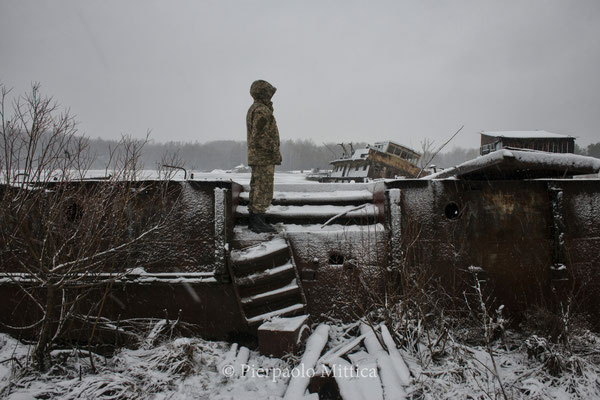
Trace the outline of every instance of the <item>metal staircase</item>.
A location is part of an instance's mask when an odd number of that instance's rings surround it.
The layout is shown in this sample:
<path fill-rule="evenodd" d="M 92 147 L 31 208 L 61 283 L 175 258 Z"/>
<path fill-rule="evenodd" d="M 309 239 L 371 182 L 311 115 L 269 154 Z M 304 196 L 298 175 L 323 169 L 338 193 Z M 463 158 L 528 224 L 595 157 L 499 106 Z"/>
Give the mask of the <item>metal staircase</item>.
<path fill-rule="evenodd" d="M 268 319 L 277 316 L 290 316 L 304 314 L 306 306 L 306 301 L 295 262 L 287 238 L 280 236 L 274 238 L 240 250 L 232 250 L 230 254 L 229 270 L 242 315 L 246 322 L 251 326 L 259 324 Z"/>

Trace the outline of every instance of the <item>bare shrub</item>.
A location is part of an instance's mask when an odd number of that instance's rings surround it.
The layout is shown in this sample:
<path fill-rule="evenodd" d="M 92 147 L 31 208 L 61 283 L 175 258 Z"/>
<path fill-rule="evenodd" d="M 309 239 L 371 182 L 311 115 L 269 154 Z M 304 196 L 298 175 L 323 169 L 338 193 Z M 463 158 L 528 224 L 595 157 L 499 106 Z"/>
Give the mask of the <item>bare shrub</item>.
<path fill-rule="evenodd" d="M 152 189 L 138 181 L 142 148 L 147 140 L 136 140 L 124 135 L 117 148 L 112 149 L 109 163 L 106 168 L 111 173 L 102 180 L 85 180 L 94 157 L 88 151 L 86 138 L 78 136 L 74 119 L 49 97 L 42 96 L 39 85 L 34 84 L 30 93 L 12 100 L 9 114 L 9 90 L 1 86 L 1 147 L 0 239 L 2 243 L 0 271 L 6 274 L 36 308 L 33 321 L 6 327 L 12 330 L 25 330 L 37 337 L 33 353 L 36 366 L 45 370 L 53 346 L 65 332 L 76 314 L 92 316 L 96 325 L 102 314 L 104 303 L 116 279 L 136 267 L 141 254 L 150 250 L 170 223 L 170 216 L 178 203 L 171 186 L 166 181 Z M 142 207 L 150 200 L 151 207 Z"/>

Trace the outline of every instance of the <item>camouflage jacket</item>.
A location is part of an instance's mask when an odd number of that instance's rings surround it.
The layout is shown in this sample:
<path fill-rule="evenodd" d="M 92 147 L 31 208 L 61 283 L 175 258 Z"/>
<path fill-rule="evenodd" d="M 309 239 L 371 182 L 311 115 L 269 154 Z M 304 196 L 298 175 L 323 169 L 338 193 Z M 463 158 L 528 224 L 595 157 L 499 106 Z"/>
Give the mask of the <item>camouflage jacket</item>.
<path fill-rule="evenodd" d="M 247 112 L 247 126 L 248 165 L 281 165 L 280 143 L 279 134 L 270 99 L 276 89 L 264 81 L 256 81 L 252 86 L 250 94 L 256 99 Z"/>

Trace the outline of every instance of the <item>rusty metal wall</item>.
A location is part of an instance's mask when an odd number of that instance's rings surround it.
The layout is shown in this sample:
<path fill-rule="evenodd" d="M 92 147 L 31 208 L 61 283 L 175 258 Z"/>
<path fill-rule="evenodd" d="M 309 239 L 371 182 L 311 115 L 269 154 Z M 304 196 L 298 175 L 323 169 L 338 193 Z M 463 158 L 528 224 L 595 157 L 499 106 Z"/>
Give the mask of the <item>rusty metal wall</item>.
<path fill-rule="evenodd" d="M 556 236 L 557 257 L 559 262 L 563 263 L 567 269 L 560 271 L 552 271 L 555 275 L 554 285 L 556 293 L 564 303 L 568 302 L 571 311 L 589 313 L 599 330 L 600 328 L 600 308 L 597 301 L 600 296 L 600 180 L 561 180 L 548 183 L 550 187 L 556 191 L 559 202 L 556 208 L 558 222 L 562 222 Z"/>
<path fill-rule="evenodd" d="M 212 272 L 215 267 L 215 188 L 221 188 L 239 192 L 240 186 L 230 181 L 187 181 L 187 182 L 170 182 L 169 198 L 173 201 L 178 198 L 178 202 L 172 211 L 165 228 L 161 230 L 162 240 L 154 241 L 152 248 L 146 248 L 133 255 L 136 261 L 148 272 Z M 158 212 L 165 212 L 164 205 L 157 204 L 153 195 L 156 189 L 165 183 L 161 181 L 138 181 L 137 186 L 144 189 L 139 196 L 134 212 L 143 215 L 151 215 Z M 8 259 L 1 259 L 0 264 L 0 272 L 20 272 L 18 264 Z M 232 235 L 233 226 L 231 209 L 226 211 L 228 238 Z M 73 182 L 73 185 L 84 185 L 88 186 L 114 184 L 100 181 Z M 231 193 L 226 204 L 229 209 L 233 206 L 231 202 Z M 131 265 L 121 265 L 121 269 L 131 267 Z M 159 258 L 161 262 L 154 262 Z"/>
<path fill-rule="evenodd" d="M 328 316 L 345 320 L 353 320 L 362 314 L 361 308 L 367 307 L 371 295 L 380 298 L 383 280 L 382 267 L 386 265 L 387 251 L 387 235 L 382 224 L 334 232 L 320 233 L 316 232 L 304 233 L 292 232 L 288 234 L 294 253 L 295 261 L 299 269 L 308 304 L 308 310 L 315 320 L 324 319 Z"/>
<path fill-rule="evenodd" d="M 215 282 L 163 282 L 157 281 L 150 283 L 132 281 L 115 283 L 103 306 L 102 316 L 115 322 L 130 319 L 141 319 L 148 318 L 161 319 L 167 317 L 172 321 L 180 317 L 182 321 L 196 325 L 195 333 L 209 339 L 225 339 L 248 331 L 241 317 L 231 285 L 226 285 Z M 32 329 L 10 329 L 11 326 L 16 327 L 27 326 L 41 318 L 40 311 L 14 283 L 1 283 L 0 288 L 0 323 L 1 332 L 8 332 L 19 338 L 36 338 L 36 332 Z M 82 329 L 80 324 L 75 323 L 66 332 L 68 338 L 85 342 L 89 339 L 90 323 Z M 98 299 L 102 299 L 104 288 L 99 288 L 97 296 L 89 296 L 87 300 L 78 305 L 84 316 L 93 308 L 92 317 L 97 313 Z M 105 332 L 104 339 L 115 337 L 109 332 Z"/>
<path fill-rule="evenodd" d="M 215 265 L 215 188 L 221 188 L 239 191 L 239 185 L 225 181 L 190 181 L 182 183 L 182 209 L 179 216 L 180 222 L 175 228 L 183 240 L 174 253 L 175 258 L 172 263 L 163 265 L 161 271 L 213 272 Z M 229 236 L 230 238 L 233 227 L 231 219 L 227 221 Z M 234 213 L 228 213 L 230 217 Z M 231 206 L 230 200 L 227 205 Z"/>
<path fill-rule="evenodd" d="M 190 181 L 171 183 L 179 187 L 170 194 L 181 201 L 172 213 L 173 223 L 168 226 L 170 230 L 164 233 L 164 242 L 154 244 L 153 252 L 162 252 L 160 262 L 144 264 L 145 272 L 152 274 L 175 272 L 190 273 L 202 273 L 210 277 L 208 282 L 201 283 L 192 277 L 191 281 L 183 279 L 166 282 L 161 279 L 138 278 L 132 277 L 130 282 L 126 276 L 114 285 L 102 313 L 103 317 L 115 320 L 131 318 L 165 318 L 165 311 L 171 319 L 176 319 L 180 310 L 183 321 L 198 325 L 198 333 L 205 337 L 222 339 L 247 329 L 242 320 L 231 285 L 219 283 L 211 276 L 217 265 L 215 226 L 215 188 L 227 189 L 229 197 L 223 202 L 224 222 L 226 226 L 226 237 L 231 237 L 233 228 L 233 207 L 231 193 L 239 193 L 241 186 L 229 181 Z M 26 326 L 36 321 L 39 311 L 8 275 L 0 278 L 0 329 L 24 338 L 35 336 L 33 331 L 10 330 L 7 326 Z M 142 199 L 140 208 L 136 211 L 141 213 L 152 212 L 154 205 Z M 2 272 L 14 272 L 19 270 L 5 262 Z M 161 182 L 146 181 L 139 184 L 151 187 Z M 104 294 L 98 293 L 97 298 L 90 298 L 93 304 Z M 152 256 L 148 254 L 135 256 L 145 259 Z M 85 182 L 86 185 L 99 184 L 104 182 Z M 82 312 L 86 315 L 86 304 L 82 304 Z"/>
<path fill-rule="evenodd" d="M 600 275 L 600 180 L 478 181 L 443 180 L 439 181 L 403 180 L 388 183 L 387 187 L 401 189 L 401 220 L 403 243 L 413 243 L 411 262 L 429 270 L 452 296 L 459 297 L 474 284 L 475 276 L 483 282 L 484 293 L 494 304 L 503 304 L 513 313 L 538 305 L 553 307 L 566 302 L 573 296 L 581 310 L 600 317 L 599 309 L 592 300 L 599 293 Z"/>

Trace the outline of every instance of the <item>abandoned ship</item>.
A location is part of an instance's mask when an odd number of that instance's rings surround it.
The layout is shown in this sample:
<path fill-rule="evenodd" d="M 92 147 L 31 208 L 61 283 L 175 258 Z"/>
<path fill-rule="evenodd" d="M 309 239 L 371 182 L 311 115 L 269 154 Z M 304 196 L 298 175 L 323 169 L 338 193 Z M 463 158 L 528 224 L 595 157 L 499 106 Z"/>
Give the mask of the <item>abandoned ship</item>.
<path fill-rule="evenodd" d="M 355 319 L 360 313 L 360 302 L 374 296 L 384 297 L 391 286 L 402 287 L 398 276 L 390 280 L 390 271 L 410 267 L 440 284 L 450 297 L 462 297 L 475 275 L 484 283 L 486 294 L 515 315 L 533 304 L 559 302 L 572 295 L 580 296 L 577 303 L 598 323 L 600 316 L 596 298 L 600 293 L 600 179 L 569 179 L 576 175 L 600 172 L 600 160 L 586 156 L 502 149 L 422 179 L 395 179 L 364 183 L 338 183 L 276 184 L 273 203 L 267 212 L 267 221 L 277 227 L 279 235 L 254 234 L 247 229 L 249 187 L 229 180 L 186 180 L 170 182 L 171 196 L 181 199 L 181 208 L 169 218 L 175 219 L 174 231 L 181 239 L 174 247 L 156 249 L 167 256 L 159 265 L 124 270 L 112 284 L 111 296 L 104 298 L 102 316 L 113 321 L 135 318 L 177 318 L 195 324 L 204 338 L 226 339 L 239 334 L 252 334 L 271 317 L 301 315 L 316 322 L 325 318 Z M 39 310 L 19 288 L 26 276 L 17 264 L 3 260 L 0 283 L 0 315 L 2 330 L 23 336 L 24 332 L 10 327 L 28 325 Z M 389 141 L 354 154 L 352 162 L 363 162 L 369 174 L 376 161 L 391 156 L 390 151 L 401 160 L 414 161 L 419 155 Z M 140 201 L 137 207 L 146 210 L 157 205 L 144 197 L 159 181 L 138 181 Z M 105 181 L 88 181 L 72 184 L 103 185 Z M 110 331 L 115 325 L 100 326 L 98 330 Z M 127 263 L 140 256 L 132 253 Z"/>
<path fill-rule="evenodd" d="M 348 150 L 344 144 L 340 144 L 344 151 L 343 156 L 330 162 L 333 168 L 330 175 L 321 179 L 324 182 L 364 182 L 375 179 L 382 178 L 394 178 L 401 177 L 416 178 L 422 171 L 417 165 L 422 155 L 419 153 L 407 147 L 391 141 L 378 142 L 361 149 L 354 149 L 351 143 Z"/>

